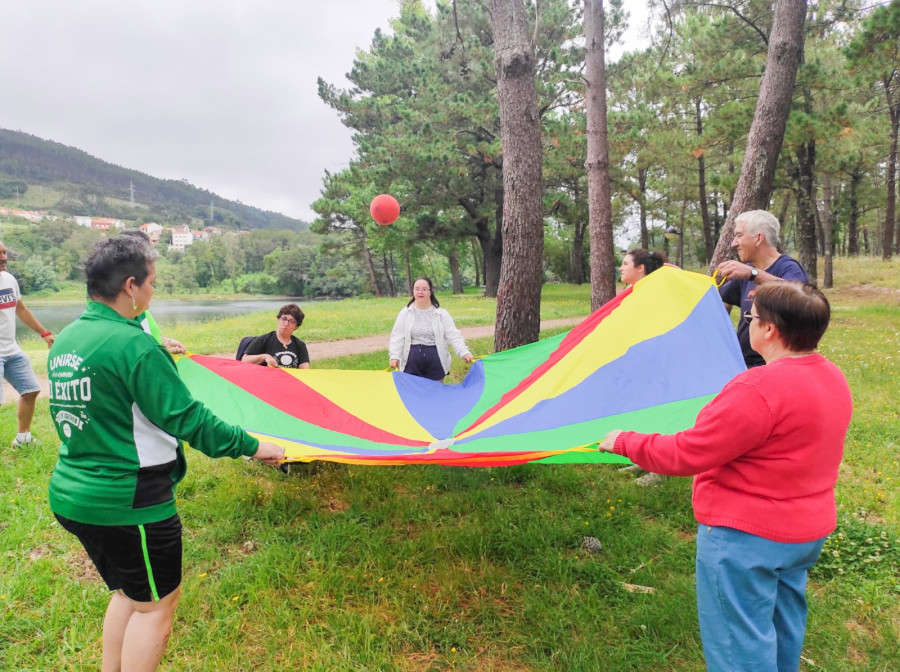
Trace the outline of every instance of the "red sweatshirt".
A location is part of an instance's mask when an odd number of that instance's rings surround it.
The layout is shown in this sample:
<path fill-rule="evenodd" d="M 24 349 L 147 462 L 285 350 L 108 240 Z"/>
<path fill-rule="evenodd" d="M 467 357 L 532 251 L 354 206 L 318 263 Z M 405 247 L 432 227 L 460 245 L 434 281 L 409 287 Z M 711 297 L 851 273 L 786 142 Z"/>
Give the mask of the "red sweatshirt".
<path fill-rule="evenodd" d="M 852 410 L 850 389 L 841 371 L 822 356 L 815 354 L 801 357 L 787 357 L 737 375 L 700 411 L 694 427 L 673 435 L 620 433 L 613 450 L 652 472 L 681 476 L 694 475 L 692 502 L 696 520 L 701 524 L 734 528 L 778 542 L 799 543 L 823 538 L 836 527 L 835 485 Z"/>

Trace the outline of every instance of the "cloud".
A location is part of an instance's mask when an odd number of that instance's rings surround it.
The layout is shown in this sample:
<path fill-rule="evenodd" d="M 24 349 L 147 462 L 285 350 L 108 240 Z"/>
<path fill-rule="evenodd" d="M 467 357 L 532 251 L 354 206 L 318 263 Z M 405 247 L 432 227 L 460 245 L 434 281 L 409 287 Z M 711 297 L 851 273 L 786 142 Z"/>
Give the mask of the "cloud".
<path fill-rule="evenodd" d="M 317 96 L 316 78 L 344 86 L 357 49 L 367 48 L 377 28 L 388 29 L 390 19 L 400 14 L 398 0 L 157 0 L 151 4 L 113 0 L 34 0 L 4 7 L 4 36 L 0 44 L 0 63 L 5 74 L 0 104 L 0 126 L 74 146 L 102 159 L 161 178 L 182 179 L 231 199 L 307 220 L 314 218 L 308 205 L 318 197 L 324 169 L 335 171 L 347 165 L 353 153 L 350 132 Z"/>
<path fill-rule="evenodd" d="M 367 49 L 377 28 L 389 30 L 390 20 L 399 15 L 400 0 L 155 0 L 146 3 L 123 0 L 33 0 L 4 4 L 0 62 L 4 75 L 0 90 L 0 126 L 76 147 L 101 159 L 160 178 L 183 179 L 230 199 L 310 221 L 315 217 L 309 206 L 318 197 L 324 170 L 337 171 L 346 166 L 353 155 L 351 133 L 317 96 L 316 77 L 345 88 L 357 49 Z M 628 4 L 636 28 L 646 15 L 643 1 Z"/>

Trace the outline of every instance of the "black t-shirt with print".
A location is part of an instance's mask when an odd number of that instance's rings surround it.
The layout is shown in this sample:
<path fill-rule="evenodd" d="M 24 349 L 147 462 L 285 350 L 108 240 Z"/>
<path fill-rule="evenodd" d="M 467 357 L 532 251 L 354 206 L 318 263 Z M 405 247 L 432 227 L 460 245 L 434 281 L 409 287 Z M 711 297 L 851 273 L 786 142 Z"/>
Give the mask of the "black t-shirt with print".
<path fill-rule="evenodd" d="M 250 343 L 244 354 L 250 355 L 267 354 L 271 355 L 281 368 L 298 368 L 300 364 L 306 363 L 310 361 L 307 347 L 304 342 L 293 336 L 289 345 L 285 347 L 278 338 L 275 331 L 273 331 L 258 337 Z"/>

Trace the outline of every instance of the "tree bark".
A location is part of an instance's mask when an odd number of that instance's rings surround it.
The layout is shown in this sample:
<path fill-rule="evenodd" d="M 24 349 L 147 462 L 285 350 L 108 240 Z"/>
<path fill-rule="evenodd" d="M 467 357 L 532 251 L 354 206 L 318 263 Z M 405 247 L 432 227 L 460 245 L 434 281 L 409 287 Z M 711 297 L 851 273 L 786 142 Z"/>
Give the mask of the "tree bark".
<path fill-rule="evenodd" d="M 824 264 L 823 275 L 824 273 L 823 285 L 825 289 L 829 289 L 833 287 L 833 257 L 834 249 L 833 232 L 834 228 L 833 207 L 833 191 L 830 174 L 826 173 L 822 176 L 823 192 L 823 200 L 822 217 L 824 233 Z"/>
<path fill-rule="evenodd" d="M 705 256 L 704 261 L 709 263 L 713 255 L 715 248 L 710 219 L 706 186 L 705 152 L 699 149 L 697 158 L 698 166 L 698 192 L 704 241 Z M 703 122 L 701 104 L 699 96 L 695 102 L 696 128 L 698 139 L 703 136 Z M 682 228 L 682 235 L 685 233 Z"/>
<path fill-rule="evenodd" d="M 894 248 L 894 242 L 896 203 L 896 178 L 898 155 L 898 134 L 900 134 L 900 95 L 892 89 L 892 78 L 886 78 L 883 82 L 889 110 L 891 124 L 889 153 L 887 165 L 886 187 L 887 191 L 884 234 L 883 239 L 883 259 L 887 260 L 891 259 Z"/>
<path fill-rule="evenodd" d="M 475 272 L 475 286 L 480 287 L 482 283 L 483 263 L 483 259 L 478 252 L 478 245 L 476 245 L 475 239 L 471 239 L 471 246 L 473 265 Z"/>
<path fill-rule="evenodd" d="M 584 245 L 585 235 L 587 228 L 583 223 L 576 223 L 573 237 L 571 266 L 569 283 L 580 285 L 585 282 L 584 254 Z"/>
<path fill-rule="evenodd" d="M 772 29 L 769 40 L 766 64 L 756 108 L 747 141 L 747 146 L 736 191 L 724 226 L 709 265 L 710 273 L 727 257 L 733 237 L 735 217 L 748 210 L 768 208 L 778 157 L 781 149 L 792 100 L 797 71 L 803 55 L 806 0 L 776 0 Z"/>
<path fill-rule="evenodd" d="M 647 177 L 647 168 L 638 168 L 639 209 L 639 218 L 642 248 L 649 249 L 650 245 L 649 240 L 649 232 L 647 222 L 647 191 L 646 187 Z"/>
<path fill-rule="evenodd" d="M 584 26 L 586 42 L 585 70 L 586 76 L 585 100 L 587 123 L 587 154 L 586 163 L 588 186 L 591 274 L 591 308 L 595 310 L 615 297 L 615 261 L 613 236 L 607 115 L 603 0 L 584 0 Z"/>
<path fill-rule="evenodd" d="M 393 272 L 393 264 L 389 263 L 388 255 L 382 254 L 382 260 L 383 270 L 390 297 L 397 297 L 396 285 Z"/>
<path fill-rule="evenodd" d="M 383 294 L 382 289 L 378 281 L 377 275 L 374 264 L 371 251 L 366 244 L 363 246 L 366 263 L 366 266 L 369 276 L 376 298 L 382 298 Z"/>
<path fill-rule="evenodd" d="M 849 202 L 848 231 L 847 254 L 851 256 L 858 256 L 860 251 L 859 244 L 859 211 L 858 196 L 859 188 L 863 178 L 860 161 L 856 161 L 851 168 L 850 177 L 849 194 L 848 198 Z"/>
<path fill-rule="evenodd" d="M 404 252 L 404 262 L 406 278 L 406 295 L 412 296 L 412 291 L 413 283 L 410 254 L 410 250 L 406 249 Z"/>
<path fill-rule="evenodd" d="M 465 199 L 459 199 L 458 203 L 465 209 L 471 219 L 474 230 L 474 236 L 480 246 L 482 255 L 482 267 L 484 283 L 484 297 L 496 297 L 499 283 L 502 251 L 502 238 L 500 221 L 502 223 L 502 190 L 498 189 L 496 197 L 499 202 L 496 208 L 495 217 L 498 223 L 492 232 L 489 218 L 478 211 L 478 207 Z"/>
<path fill-rule="evenodd" d="M 542 185 L 542 154 L 537 94 L 535 80 L 535 59 L 523 0 L 491 0 L 490 5 L 499 101 L 503 155 L 503 188 L 502 259 L 497 299 L 497 312 L 495 332 L 495 350 L 500 351 L 537 341 L 540 333 L 540 306 L 543 246 Z"/>
<path fill-rule="evenodd" d="M 453 245 L 448 255 L 448 264 L 451 275 L 452 291 L 453 294 L 462 294 L 463 292 L 462 280 L 460 270 L 460 265 L 457 247 Z"/>
<path fill-rule="evenodd" d="M 800 144 L 797 148 L 797 167 L 796 171 L 798 216 L 796 236 L 798 249 L 799 262 L 806 272 L 810 283 L 817 284 L 817 257 L 816 206 L 816 191 L 814 175 L 816 152 L 815 139 L 810 139 Z"/>

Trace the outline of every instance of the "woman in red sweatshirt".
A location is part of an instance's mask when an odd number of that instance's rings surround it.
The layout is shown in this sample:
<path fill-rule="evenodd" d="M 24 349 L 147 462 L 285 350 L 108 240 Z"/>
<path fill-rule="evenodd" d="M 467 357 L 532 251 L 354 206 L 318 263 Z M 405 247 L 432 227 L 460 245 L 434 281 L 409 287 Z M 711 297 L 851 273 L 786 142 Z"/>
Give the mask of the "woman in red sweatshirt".
<path fill-rule="evenodd" d="M 790 282 L 766 284 L 757 291 L 751 311 L 742 316 L 750 324 L 750 343 L 767 364 L 738 374 L 699 414 L 694 427 L 674 435 L 645 434 L 616 430 L 607 435 L 599 448 L 624 455 L 648 471 L 679 476 L 694 475 L 692 502 L 698 526 L 696 568 L 697 600 L 701 636 L 708 670 L 798 670 L 806 624 L 807 605 L 805 595 L 807 571 L 816 561 L 826 538 L 836 527 L 835 485 L 852 408 L 850 389 L 840 369 L 814 351 L 830 320 L 830 308 L 826 297 L 813 285 Z"/>

